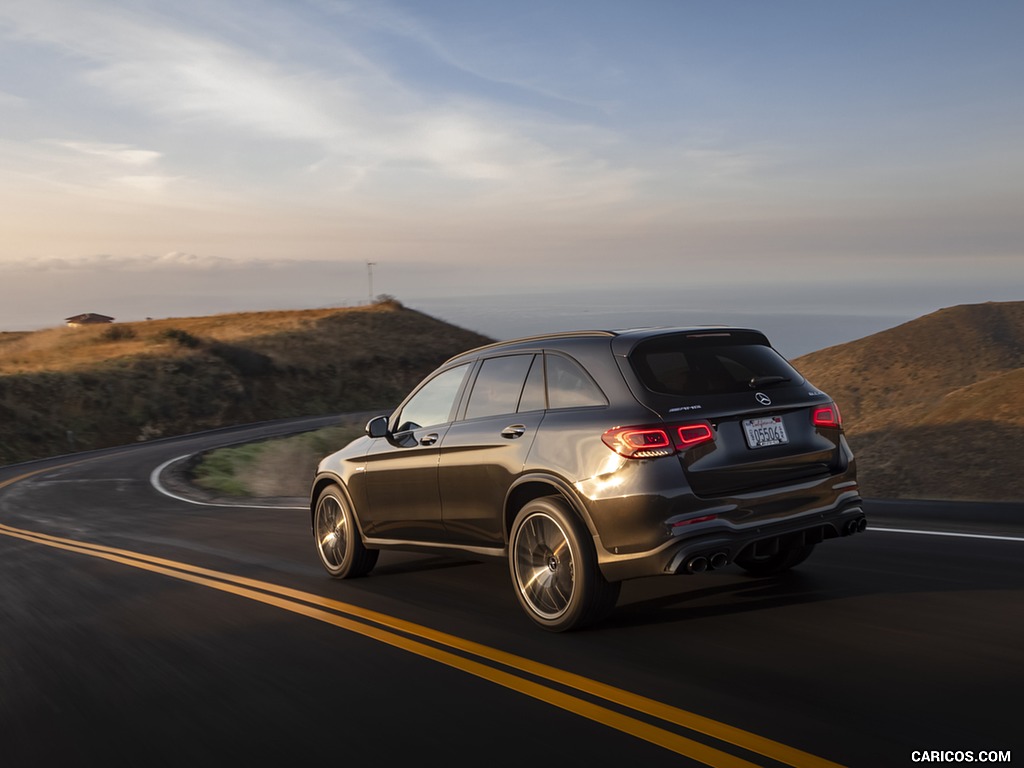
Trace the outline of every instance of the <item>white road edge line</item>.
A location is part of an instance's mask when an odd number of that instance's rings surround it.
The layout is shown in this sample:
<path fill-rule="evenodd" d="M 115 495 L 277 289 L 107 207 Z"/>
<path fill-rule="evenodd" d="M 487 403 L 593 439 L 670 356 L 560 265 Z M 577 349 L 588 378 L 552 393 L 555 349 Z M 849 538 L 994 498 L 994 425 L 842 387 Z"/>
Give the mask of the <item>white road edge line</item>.
<path fill-rule="evenodd" d="M 1020 542 L 1024 542 L 1024 537 L 1018 537 L 995 535 L 954 532 L 934 531 L 879 527 L 869 526 L 867 530 L 874 532 L 882 532 L 925 535 L 992 540 Z"/>
<path fill-rule="evenodd" d="M 170 498 L 195 505 L 228 508 L 245 508 L 291 510 L 306 510 L 305 506 L 283 506 L 248 504 L 236 504 L 217 502 L 206 502 L 193 499 L 173 493 L 166 489 L 160 481 L 160 477 L 164 470 L 174 463 L 188 459 L 192 454 L 186 454 L 164 462 L 153 470 L 150 476 L 151 485 L 160 493 Z M 1024 537 L 1018 537 L 994 535 L 892 528 L 869 526 L 867 531 L 965 538 L 1003 541 L 1024 542 Z"/>
<path fill-rule="evenodd" d="M 165 469 L 173 464 L 190 458 L 193 454 L 187 454 L 168 460 L 161 464 L 152 471 L 150 477 L 150 483 L 156 491 L 168 497 L 179 501 L 201 506 L 228 508 L 240 508 L 286 510 L 305 510 L 307 507 L 293 506 L 286 506 L 233 503 L 211 502 L 200 501 L 176 494 L 166 489 L 160 481 L 160 477 Z"/>

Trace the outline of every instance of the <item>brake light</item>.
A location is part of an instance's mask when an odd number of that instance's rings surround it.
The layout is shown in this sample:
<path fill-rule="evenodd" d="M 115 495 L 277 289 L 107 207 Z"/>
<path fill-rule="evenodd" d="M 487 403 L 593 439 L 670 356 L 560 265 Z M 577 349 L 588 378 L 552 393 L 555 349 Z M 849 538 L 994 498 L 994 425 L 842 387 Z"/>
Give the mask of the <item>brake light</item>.
<path fill-rule="evenodd" d="M 647 426 L 621 427 L 608 430 L 602 436 L 602 441 L 618 454 L 627 458 L 655 458 L 686 450 L 694 446 L 714 439 L 712 429 L 706 422 L 675 427 L 670 431 L 661 427 Z"/>
<path fill-rule="evenodd" d="M 697 424 L 680 426 L 678 429 L 679 440 L 682 445 L 688 448 L 708 441 L 713 440 L 713 434 L 709 425 L 702 423 Z"/>
<path fill-rule="evenodd" d="M 840 427 L 842 423 L 841 415 L 837 405 L 833 402 L 828 405 L 815 408 L 812 413 L 812 421 L 815 427 Z"/>
<path fill-rule="evenodd" d="M 650 458 L 674 454 L 674 448 L 665 430 L 658 428 L 632 427 L 623 427 L 609 430 L 602 435 L 602 441 L 618 454 L 628 458 Z"/>

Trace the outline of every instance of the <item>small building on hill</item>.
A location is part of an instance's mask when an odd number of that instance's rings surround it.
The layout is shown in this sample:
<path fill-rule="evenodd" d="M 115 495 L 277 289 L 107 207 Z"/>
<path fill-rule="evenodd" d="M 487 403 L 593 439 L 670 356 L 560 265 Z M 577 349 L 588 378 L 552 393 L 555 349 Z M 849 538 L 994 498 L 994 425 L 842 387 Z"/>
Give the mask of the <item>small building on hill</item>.
<path fill-rule="evenodd" d="M 74 327 L 96 324 L 108 324 L 113 322 L 115 318 L 96 313 L 84 313 L 66 318 L 65 322 L 67 326 Z"/>

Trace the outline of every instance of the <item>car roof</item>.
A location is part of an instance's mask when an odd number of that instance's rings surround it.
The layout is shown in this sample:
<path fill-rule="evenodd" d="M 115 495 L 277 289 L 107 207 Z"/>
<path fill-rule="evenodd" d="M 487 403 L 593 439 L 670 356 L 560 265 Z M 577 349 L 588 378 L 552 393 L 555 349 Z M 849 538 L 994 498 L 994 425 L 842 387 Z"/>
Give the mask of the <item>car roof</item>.
<path fill-rule="evenodd" d="M 681 334 L 692 335 L 732 335 L 736 333 L 755 334 L 763 339 L 765 344 L 769 342 L 761 331 L 751 328 L 722 325 L 693 325 L 689 326 L 667 326 L 641 327 L 613 330 L 588 330 L 568 331 L 528 336 L 495 342 L 468 350 L 453 357 L 447 362 L 473 358 L 483 353 L 494 351 L 533 349 L 540 347 L 558 348 L 563 345 L 574 346 L 594 340 L 610 340 L 615 354 L 626 355 L 640 342 L 657 336 Z"/>

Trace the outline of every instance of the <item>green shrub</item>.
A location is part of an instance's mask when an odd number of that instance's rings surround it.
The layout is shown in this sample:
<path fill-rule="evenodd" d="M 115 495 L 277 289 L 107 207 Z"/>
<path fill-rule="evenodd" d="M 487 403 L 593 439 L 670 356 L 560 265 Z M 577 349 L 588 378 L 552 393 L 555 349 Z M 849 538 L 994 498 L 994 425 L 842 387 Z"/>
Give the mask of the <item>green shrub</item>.
<path fill-rule="evenodd" d="M 200 346 L 201 340 L 190 333 L 181 329 L 171 328 L 162 332 L 161 338 L 178 343 L 180 345 L 187 348 L 196 348 Z"/>
<path fill-rule="evenodd" d="M 308 493 L 316 466 L 324 456 L 343 447 L 353 439 L 363 434 L 363 428 L 355 425 L 341 425 L 287 437 L 213 450 L 205 454 L 193 471 L 194 481 L 202 487 L 215 492 L 238 496 L 268 497 L 283 496 L 302 496 Z"/>

